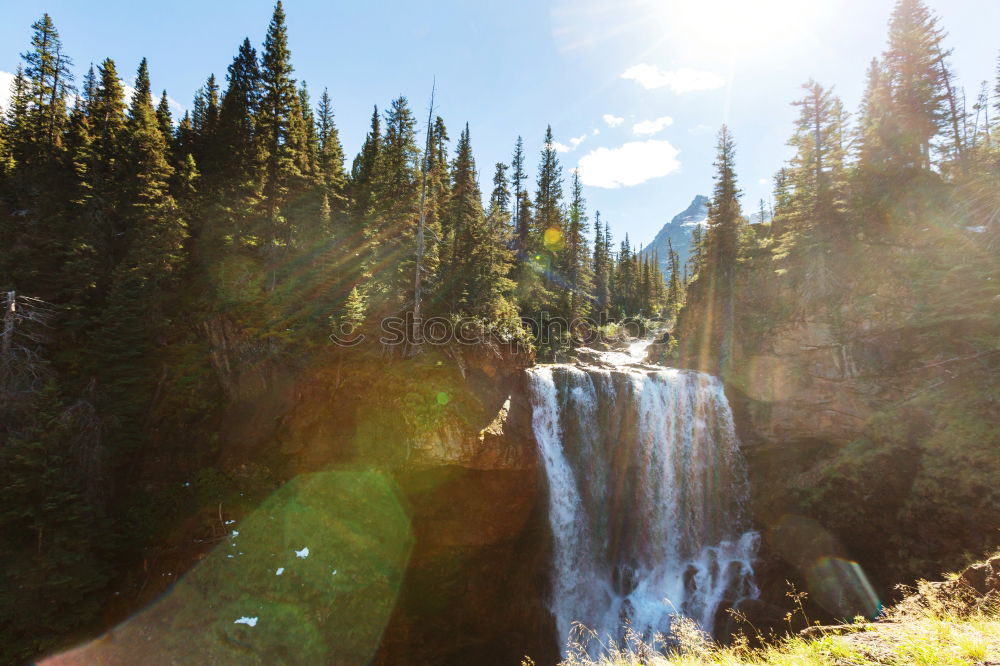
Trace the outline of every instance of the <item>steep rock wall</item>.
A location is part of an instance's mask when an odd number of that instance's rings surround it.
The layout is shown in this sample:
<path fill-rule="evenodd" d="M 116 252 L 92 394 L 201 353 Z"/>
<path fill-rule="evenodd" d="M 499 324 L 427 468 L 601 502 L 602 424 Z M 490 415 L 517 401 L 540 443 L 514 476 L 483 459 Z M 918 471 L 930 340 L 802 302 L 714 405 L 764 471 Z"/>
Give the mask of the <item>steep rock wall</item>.
<path fill-rule="evenodd" d="M 372 658 L 376 664 L 509 664 L 529 654 L 540 663 L 554 663 L 558 656 L 551 617 L 545 602 L 548 584 L 549 538 L 545 509 L 545 484 L 532 431 L 524 370 L 534 359 L 515 348 L 481 347 L 428 348 L 415 359 L 384 357 L 380 350 L 333 350 L 300 358 L 280 348 L 269 348 L 221 317 L 202 326 L 223 403 L 217 419 L 218 440 L 211 456 L 202 456 L 193 467 L 210 463 L 226 478 L 245 480 L 264 499 L 293 480 L 328 470 L 377 470 L 398 487 L 413 543 L 391 615 Z M 248 498 L 243 506 L 212 502 L 184 520 L 144 563 L 124 595 L 142 605 L 152 602 L 175 579 L 207 557 L 216 542 L 258 506 Z M 119 604 L 116 617 L 133 612 L 136 602 Z"/>
<path fill-rule="evenodd" d="M 857 561 L 882 600 L 892 596 L 894 584 L 935 577 L 1000 543 L 1000 450 L 997 334 L 1000 329 L 991 281 L 997 272 L 985 256 L 939 269 L 940 251 L 931 245 L 886 253 L 881 250 L 844 258 L 842 291 L 816 299 L 762 262 L 737 274 L 730 367 L 720 369 L 720 350 L 726 334 L 696 282 L 675 331 L 680 343 L 675 357 L 666 361 L 723 375 L 750 466 L 754 519 L 764 533 L 762 579 L 772 578 L 768 599 L 782 602 L 785 578 L 794 578 L 807 586 L 818 559 Z"/>

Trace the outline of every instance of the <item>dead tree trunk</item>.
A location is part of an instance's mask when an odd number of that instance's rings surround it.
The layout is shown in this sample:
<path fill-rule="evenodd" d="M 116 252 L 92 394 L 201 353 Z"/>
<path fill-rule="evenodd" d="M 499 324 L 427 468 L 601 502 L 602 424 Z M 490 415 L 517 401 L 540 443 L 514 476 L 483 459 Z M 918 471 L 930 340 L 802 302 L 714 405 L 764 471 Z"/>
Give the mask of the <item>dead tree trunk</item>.
<path fill-rule="evenodd" d="M 414 290 L 412 341 L 411 356 L 420 353 L 422 323 L 421 298 L 424 246 L 424 232 L 426 220 L 426 200 L 427 180 L 430 162 L 430 156 L 433 145 L 433 120 L 434 98 L 436 85 L 432 85 L 432 92 L 428 116 L 427 135 L 422 167 L 422 176 L 418 226 L 416 236 L 416 252 Z"/>

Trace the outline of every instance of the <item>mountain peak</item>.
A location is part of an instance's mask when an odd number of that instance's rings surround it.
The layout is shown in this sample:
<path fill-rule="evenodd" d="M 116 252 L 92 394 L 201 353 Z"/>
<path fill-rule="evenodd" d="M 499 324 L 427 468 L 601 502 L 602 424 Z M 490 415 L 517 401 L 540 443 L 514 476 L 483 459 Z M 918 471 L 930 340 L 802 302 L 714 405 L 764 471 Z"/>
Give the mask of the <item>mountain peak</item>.
<path fill-rule="evenodd" d="M 674 217 L 671 221 L 669 225 L 678 225 L 688 227 L 692 227 L 698 224 L 704 224 L 707 218 L 709 197 L 700 194 L 695 196 L 688 208 Z"/>
<path fill-rule="evenodd" d="M 652 242 L 641 251 L 641 255 L 658 256 L 661 269 L 668 278 L 669 264 L 668 240 L 678 254 L 682 267 L 687 261 L 690 253 L 691 233 L 694 227 L 705 224 L 707 219 L 709 198 L 700 194 L 695 196 L 687 208 L 673 217 L 670 221 L 662 227 Z"/>

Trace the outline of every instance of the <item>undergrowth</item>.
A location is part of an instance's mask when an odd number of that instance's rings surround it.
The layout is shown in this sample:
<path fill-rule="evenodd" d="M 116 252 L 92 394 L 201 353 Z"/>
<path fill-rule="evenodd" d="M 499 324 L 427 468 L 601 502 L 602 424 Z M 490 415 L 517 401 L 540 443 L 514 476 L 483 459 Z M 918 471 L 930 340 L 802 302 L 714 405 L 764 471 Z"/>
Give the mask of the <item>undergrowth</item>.
<path fill-rule="evenodd" d="M 724 646 L 715 641 L 688 618 L 676 617 L 669 636 L 659 635 L 645 640 L 632 629 L 626 626 L 623 642 L 605 641 L 582 625 L 576 627 L 567 645 L 567 656 L 560 666 L 735 666 L 739 665 L 798 666 L 825 665 L 848 666 L 949 666 L 991 664 L 1000 660 L 1000 602 L 970 604 L 953 590 L 946 592 L 938 584 L 921 582 L 904 601 L 887 611 L 878 622 L 869 622 L 857 617 L 854 623 L 829 627 L 814 626 L 802 633 L 788 633 L 783 636 L 764 636 L 755 630 L 735 636 L 732 644 Z M 801 592 L 796 599 L 796 614 L 803 613 Z M 534 666 L 527 658 L 521 666 Z"/>

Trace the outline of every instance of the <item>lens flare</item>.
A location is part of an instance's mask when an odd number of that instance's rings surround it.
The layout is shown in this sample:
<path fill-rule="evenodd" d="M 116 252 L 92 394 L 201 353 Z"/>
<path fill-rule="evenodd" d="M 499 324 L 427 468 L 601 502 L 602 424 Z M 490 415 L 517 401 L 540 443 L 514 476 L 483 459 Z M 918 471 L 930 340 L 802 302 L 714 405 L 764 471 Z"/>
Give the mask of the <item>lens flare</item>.
<path fill-rule="evenodd" d="M 291 654 L 295 663 L 367 663 L 375 654 L 396 602 L 413 543 L 410 519 L 400 502 L 400 491 L 390 477 L 372 470 L 341 470 L 302 475 L 286 484 L 229 532 L 216 548 L 162 598 L 107 634 L 83 646 L 40 662 L 49 665 L 184 663 L 288 663 Z"/>
<path fill-rule="evenodd" d="M 556 228 L 550 228 L 545 230 L 544 235 L 544 245 L 547 250 L 552 251 L 557 251 L 563 249 L 564 245 L 564 240 L 562 232 Z"/>
<path fill-rule="evenodd" d="M 882 605 L 875 591 L 861 567 L 857 562 L 836 557 L 823 557 L 816 562 L 808 573 L 808 583 L 816 601 L 837 618 L 848 619 L 861 615 L 872 620 L 881 613 Z"/>

